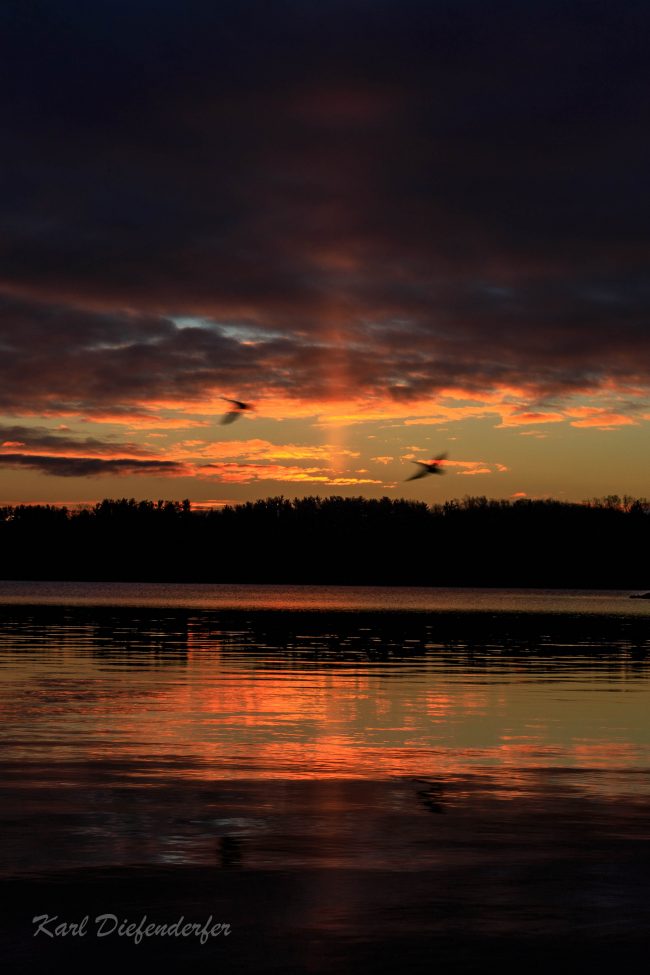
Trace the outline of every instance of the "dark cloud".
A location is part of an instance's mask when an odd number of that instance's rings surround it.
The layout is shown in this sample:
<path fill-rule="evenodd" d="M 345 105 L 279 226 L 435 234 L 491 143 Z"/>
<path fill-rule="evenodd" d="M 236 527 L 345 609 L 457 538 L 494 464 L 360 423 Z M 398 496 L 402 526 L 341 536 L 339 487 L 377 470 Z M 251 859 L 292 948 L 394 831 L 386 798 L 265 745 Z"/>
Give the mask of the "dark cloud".
<path fill-rule="evenodd" d="M 0 285 L 4 290 L 0 392 L 3 409 L 122 406 L 164 396 L 189 399 L 210 389 L 247 390 L 256 380 L 301 397 L 332 395 L 344 376 L 349 389 L 381 389 L 405 398 L 455 383 L 478 389 L 518 381 L 543 397 L 608 382 L 648 384 L 650 295 L 647 283 L 647 229 L 650 217 L 650 73 L 647 54 L 650 7 L 636 0 L 536 0 L 489 4 L 481 0 L 344 0 L 225 3 L 191 0 L 59 0 L 4 3 L 0 15 L 3 127 Z M 247 346 L 222 325 L 240 323 L 269 336 Z M 180 329 L 172 319 L 182 315 L 206 315 L 213 327 Z"/>
<path fill-rule="evenodd" d="M 4 447 L 8 452 L 13 446 L 32 451 L 47 451 L 64 454 L 74 451 L 87 455 L 120 455 L 128 454 L 140 456 L 152 453 L 149 449 L 139 444 L 105 439 L 64 436 L 45 427 L 11 426 L 0 425 L 0 449 Z"/>
<path fill-rule="evenodd" d="M 156 416 L 145 404 L 162 400 L 200 411 L 199 397 L 233 392 L 254 398 L 265 392 L 279 392 L 303 400 L 353 396 L 358 393 L 382 393 L 405 402 L 456 385 L 478 394 L 501 384 L 524 388 L 534 401 L 613 384 L 635 391 L 650 384 L 650 332 L 645 325 L 650 308 L 647 294 L 631 287 L 620 297 L 602 283 L 556 289 L 531 285 L 493 294 L 488 286 L 444 290 L 445 310 L 431 326 L 424 308 L 415 309 L 407 322 L 392 317 L 319 333 L 273 335 L 249 345 L 217 326 L 179 328 L 168 320 L 132 315 L 106 315 L 12 300 L 0 302 L 0 411 L 10 415 L 77 415 L 142 425 Z M 42 429 L 28 437 L 25 427 L 9 427 L 0 432 L 3 441 L 25 441 L 34 449 L 65 451 L 69 446 L 91 454 L 147 452 L 133 444 L 91 438 L 63 440 Z"/>
<path fill-rule="evenodd" d="M 13 298 L 0 299 L 0 408 L 6 412 L 45 411 L 57 412 L 75 409 L 81 412 L 115 404 L 120 409 L 133 402 L 142 402 L 156 396 L 189 399 L 219 385 L 230 388 L 234 376 L 249 376 L 257 361 L 246 346 L 226 337 L 217 329 L 179 328 L 167 319 L 124 313 L 106 314 L 59 306 L 36 304 Z"/>
<path fill-rule="evenodd" d="M 133 475 L 176 475 L 186 473 L 182 465 L 171 461 L 153 460 L 109 459 L 22 454 L 18 453 L 0 454 L 0 467 L 19 468 L 34 470 L 45 474 L 63 477 L 126 476 Z"/>

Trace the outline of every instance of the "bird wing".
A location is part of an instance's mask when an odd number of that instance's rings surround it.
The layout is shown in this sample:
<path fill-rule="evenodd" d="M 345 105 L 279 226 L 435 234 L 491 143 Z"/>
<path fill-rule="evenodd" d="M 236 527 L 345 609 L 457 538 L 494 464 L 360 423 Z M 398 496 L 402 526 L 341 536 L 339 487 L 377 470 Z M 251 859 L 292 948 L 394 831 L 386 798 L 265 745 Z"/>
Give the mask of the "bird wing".
<path fill-rule="evenodd" d="M 227 413 L 222 417 L 221 422 L 222 425 L 230 424 L 234 422 L 240 415 L 240 411 L 234 410 Z"/>
<path fill-rule="evenodd" d="M 417 461 L 412 462 L 418 464 L 421 469 L 413 474 L 409 477 L 404 480 L 409 481 L 416 479 L 427 476 L 429 472 L 427 465 Z"/>

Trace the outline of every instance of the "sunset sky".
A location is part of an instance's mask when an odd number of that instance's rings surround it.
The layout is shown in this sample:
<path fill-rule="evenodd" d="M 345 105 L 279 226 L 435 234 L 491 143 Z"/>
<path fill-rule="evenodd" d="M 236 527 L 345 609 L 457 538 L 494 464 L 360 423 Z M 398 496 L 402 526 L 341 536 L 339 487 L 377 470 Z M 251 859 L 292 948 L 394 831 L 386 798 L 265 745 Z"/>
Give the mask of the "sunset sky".
<path fill-rule="evenodd" d="M 1 134 L 0 185 L 0 502 L 90 502 L 106 497 L 173 498 L 213 504 L 276 495 L 329 494 L 408 497 L 432 502 L 472 494 L 583 499 L 614 493 L 650 496 L 650 276 L 650 5 L 632 0 L 510 0 L 258 0 L 7 0 L 0 7 Z M 446 475 L 406 482 L 414 463 L 447 451 Z M 256 409 L 225 426 L 226 396 L 252 402 Z"/>

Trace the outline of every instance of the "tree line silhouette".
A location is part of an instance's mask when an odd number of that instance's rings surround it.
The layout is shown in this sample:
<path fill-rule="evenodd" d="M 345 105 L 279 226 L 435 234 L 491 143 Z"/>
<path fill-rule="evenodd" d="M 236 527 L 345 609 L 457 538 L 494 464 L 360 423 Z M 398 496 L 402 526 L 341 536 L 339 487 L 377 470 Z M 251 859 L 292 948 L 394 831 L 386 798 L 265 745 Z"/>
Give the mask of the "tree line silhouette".
<path fill-rule="evenodd" d="M 230 583 L 280 583 L 607 588 L 637 589 L 650 587 L 650 500 L 613 496 L 580 504 L 551 500 L 495 500 L 484 497 L 468 497 L 430 506 L 419 501 L 336 497 L 288 499 L 281 496 L 208 510 L 193 510 L 190 502 L 106 499 L 89 508 L 77 510 L 47 505 L 0 507 L 0 577 L 7 579 L 195 581 Z"/>

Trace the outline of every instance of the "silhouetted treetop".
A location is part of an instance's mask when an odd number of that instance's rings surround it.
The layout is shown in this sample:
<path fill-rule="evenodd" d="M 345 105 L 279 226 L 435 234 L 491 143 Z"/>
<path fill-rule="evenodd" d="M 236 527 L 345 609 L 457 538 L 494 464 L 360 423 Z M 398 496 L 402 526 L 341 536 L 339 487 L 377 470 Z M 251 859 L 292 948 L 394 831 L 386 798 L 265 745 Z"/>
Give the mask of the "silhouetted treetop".
<path fill-rule="evenodd" d="M 405 499 L 313 496 L 289 499 L 281 496 L 205 510 L 193 510 L 189 500 L 105 499 L 93 506 L 78 510 L 50 505 L 21 505 L 0 507 L 0 573 L 3 578 L 44 579 L 120 579 L 233 582 L 321 583 L 648 588 L 650 581 L 645 556 L 650 540 L 650 500 L 613 495 L 579 504 L 550 499 L 492 499 L 474 495 L 433 505 Z"/>

